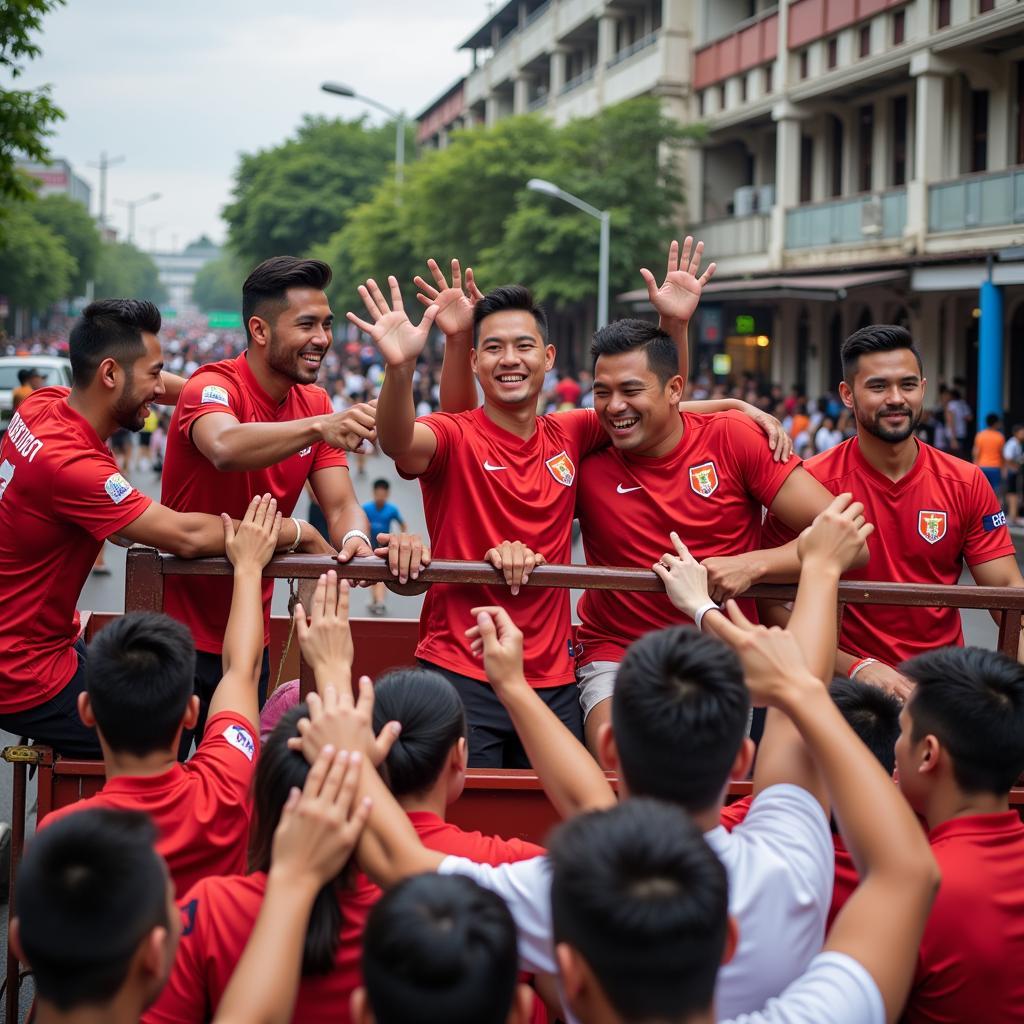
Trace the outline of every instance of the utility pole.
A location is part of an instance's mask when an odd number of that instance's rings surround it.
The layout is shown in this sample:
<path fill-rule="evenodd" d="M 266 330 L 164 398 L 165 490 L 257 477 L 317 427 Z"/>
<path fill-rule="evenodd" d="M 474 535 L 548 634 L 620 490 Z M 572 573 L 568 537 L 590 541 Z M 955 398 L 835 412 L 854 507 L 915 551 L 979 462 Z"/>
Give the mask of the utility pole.
<path fill-rule="evenodd" d="M 100 175 L 99 198 L 99 225 L 102 233 L 106 226 L 107 169 L 124 161 L 124 156 L 108 158 L 106 151 L 101 151 L 99 162 L 87 164 L 89 166 L 99 169 Z"/>

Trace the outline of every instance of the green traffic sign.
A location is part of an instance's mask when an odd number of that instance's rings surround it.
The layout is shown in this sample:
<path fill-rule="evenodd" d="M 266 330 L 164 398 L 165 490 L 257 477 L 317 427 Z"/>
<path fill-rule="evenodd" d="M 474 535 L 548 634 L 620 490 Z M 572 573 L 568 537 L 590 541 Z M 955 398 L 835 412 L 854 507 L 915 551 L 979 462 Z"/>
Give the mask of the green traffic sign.
<path fill-rule="evenodd" d="M 232 311 L 213 311 L 208 314 L 208 327 L 211 329 L 242 329 L 242 324 L 241 313 Z"/>

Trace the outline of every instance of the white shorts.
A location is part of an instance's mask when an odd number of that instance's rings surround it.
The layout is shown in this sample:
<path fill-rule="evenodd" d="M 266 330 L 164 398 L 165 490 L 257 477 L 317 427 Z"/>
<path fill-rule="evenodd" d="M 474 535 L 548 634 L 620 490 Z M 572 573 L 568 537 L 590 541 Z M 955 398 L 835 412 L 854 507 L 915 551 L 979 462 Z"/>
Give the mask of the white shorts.
<path fill-rule="evenodd" d="M 613 695 L 619 663 L 607 661 L 596 661 L 577 667 L 576 676 L 584 722 L 595 706 Z"/>

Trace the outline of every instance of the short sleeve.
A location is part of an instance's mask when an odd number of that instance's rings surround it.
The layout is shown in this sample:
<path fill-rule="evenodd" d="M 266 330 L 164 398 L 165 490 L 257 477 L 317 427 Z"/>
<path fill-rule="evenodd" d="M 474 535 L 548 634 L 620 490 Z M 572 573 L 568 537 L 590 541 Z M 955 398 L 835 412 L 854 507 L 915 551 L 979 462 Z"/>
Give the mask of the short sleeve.
<path fill-rule="evenodd" d="M 967 564 L 971 566 L 1009 555 L 1015 555 L 1015 548 L 1008 529 L 1006 516 L 992 487 L 980 470 L 974 467 L 964 517 L 964 532 L 963 553 Z"/>
<path fill-rule="evenodd" d="M 191 889 L 177 905 L 181 916 L 181 934 L 169 977 L 157 1001 L 141 1016 L 141 1024 L 192 1024 L 209 1018 L 206 994 L 207 987 L 203 963 L 205 956 L 203 949 L 203 919 L 208 910 L 205 898 L 205 885 L 200 883 Z"/>
<path fill-rule="evenodd" d="M 190 441 L 193 424 L 201 417 L 209 413 L 219 413 L 231 415 L 237 419 L 242 420 L 242 402 L 240 390 L 236 381 L 226 374 L 201 370 L 188 379 L 177 401 L 177 426 L 184 438 Z"/>
<path fill-rule="evenodd" d="M 556 974 L 550 900 L 551 870 L 548 859 L 543 857 L 497 866 L 476 863 L 465 858 L 450 856 L 444 859 L 438 869 L 441 874 L 469 876 L 482 887 L 502 897 L 511 912 L 517 928 L 520 965 L 523 970 L 532 973 Z"/>
<path fill-rule="evenodd" d="M 138 518 L 152 503 L 152 499 L 134 488 L 120 472 L 114 459 L 107 453 L 96 450 L 68 461 L 54 476 L 52 499 L 54 512 L 63 519 L 82 528 L 98 540 L 104 540 Z"/>
<path fill-rule="evenodd" d="M 201 774 L 207 786 L 227 805 L 245 807 L 248 803 L 250 786 L 259 753 L 259 735 L 245 717 L 234 712 L 226 711 L 214 715 L 206 725 L 203 738 L 195 754 L 186 764 L 189 772 Z"/>
<path fill-rule="evenodd" d="M 409 474 L 402 471 L 396 463 L 396 471 L 405 480 L 419 479 L 430 480 L 442 474 L 447 464 L 449 451 L 462 440 L 462 432 L 456 414 L 442 413 L 433 413 L 415 420 L 429 428 L 435 436 L 437 446 L 428 468 L 420 474 Z"/>
<path fill-rule="evenodd" d="M 769 446 L 767 437 L 753 421 L 741 413 L 724 413 L 729 422 L 729 438 L 734 455 L 743 471 L 746 488 L 765 508 L 769 508 L 789 475 L 802 465 L 802 461 L 795 454 L 786 462 L 776 462 Z"/>

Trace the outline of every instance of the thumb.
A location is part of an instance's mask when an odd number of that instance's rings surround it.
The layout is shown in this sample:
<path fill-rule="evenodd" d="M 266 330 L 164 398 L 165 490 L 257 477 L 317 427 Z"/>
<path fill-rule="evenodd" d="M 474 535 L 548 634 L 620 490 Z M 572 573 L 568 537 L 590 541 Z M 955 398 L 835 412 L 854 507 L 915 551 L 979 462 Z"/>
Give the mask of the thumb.
<path fill-rule="evenodd" d="M 401 724 L 395 720 L 385 724 L 376 738 L 373 753 L 373 764 L 379 767 L 387 758 L 394 744 L 400 736 L 401 730 Z"/>
<path fill-rule="evenodd" d="M 497 638 L 497 630 L 495 622 L 488 612 L 482 611 L 477 615 L 477 622 L 481 637 L 484 641 L 485 647 L 494 642 Z"/>
<path fill-rule="evenodd" d="M 229 544 L 234 539 L 235 533 L 233 523 L 231 517 L 226 513 L 221 513 L 221 517 L 224 533 L 225 545 Z"/>
<path fill-rule="evenodd" d="M 433 323 L 439 311 L 438 305 L 434 303 L 425 310 L 420 326 L 421 330 L 429 330 Z"/>
<path fill-rule="evenodd" d="M 653 300 L 657 294 L 657 283 L 652 273 L 647 268 L 641 268 L 640 273 L 648 289 L 649 297 Z"/>

